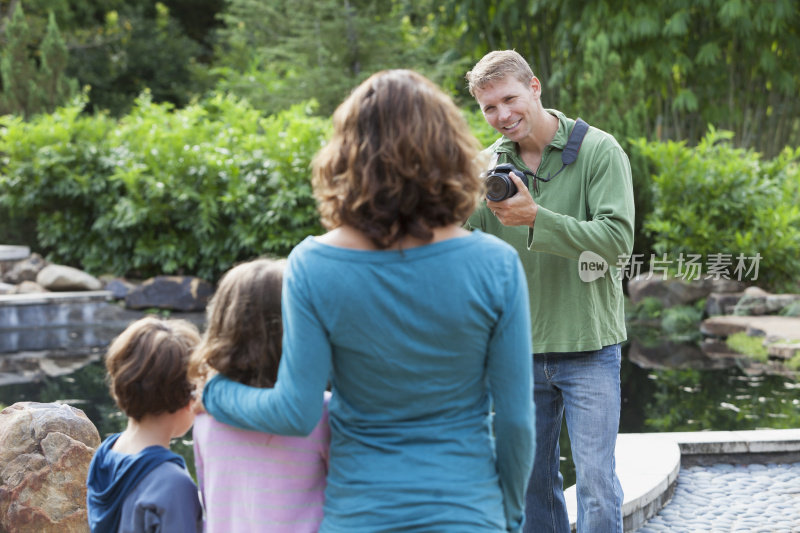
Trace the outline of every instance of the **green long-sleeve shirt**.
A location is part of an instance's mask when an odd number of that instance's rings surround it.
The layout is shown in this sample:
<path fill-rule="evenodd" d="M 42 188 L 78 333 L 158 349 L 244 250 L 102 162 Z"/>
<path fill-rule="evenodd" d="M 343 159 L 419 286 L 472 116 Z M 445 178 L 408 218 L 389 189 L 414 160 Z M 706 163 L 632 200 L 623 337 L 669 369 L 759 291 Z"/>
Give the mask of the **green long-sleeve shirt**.
<path fill-rule="evenodd" d="M 621 256 L 627 257 L 631 253 L 633 242 L 634 208 L 631 172 L 628 158 L 613 136 L 591 126 L 583 141 L 577 160 L 549 182 L 539 182 L 537 193 L 530 178 L 529 189 L 539 207 L 533 230 L 527 226 L 507 227 L 502 225 L 483 203 L 469 219 L 468 226 L 497 236 L 511 244 L 520 255 L 528 281 L 534 353 L 584 351 L 624 341 L 626 337 L 622 284 L 618 266 Z M 547 110 L 559 119 L 559 128 L 553 140 L 545 149 L 538 169 L 529 169 L 519 156 L 514 142 L 501 136 L 488 150 L 498 154 L 498 163 L 510 162 L 519 168 L 534 171 L 539 176 L 554 175 L 562 167 L 561 154 L 575 121 L 558 111 Z M 589 281 L 593 277 L 603 260 L 609 267 L 602 277 Z M 583 253 L 591 252 L 599 257 Z"/>

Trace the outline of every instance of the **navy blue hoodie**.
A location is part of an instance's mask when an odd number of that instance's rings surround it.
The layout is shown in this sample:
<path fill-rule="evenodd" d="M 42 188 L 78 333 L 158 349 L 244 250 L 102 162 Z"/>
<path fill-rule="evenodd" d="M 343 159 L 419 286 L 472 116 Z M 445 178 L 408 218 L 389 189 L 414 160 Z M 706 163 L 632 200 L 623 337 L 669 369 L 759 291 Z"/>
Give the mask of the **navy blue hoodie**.
<path fill-rule="evenodd" d="M 115 452 L 111 449 L 121 433 L 117 433 L 107 438 L 98 448 L 91 461 L 87 482 L 87 509 L 90 528 L 93 533 L 117 532 L 120 527 L 123 505 L 126 499 L 145 477 L 155 469 L 167 462 L 174 463 L 185 470 L 186 466 L 182 457 L 161 446 L 150 446 L 135 454 L 126 454 Z"/>

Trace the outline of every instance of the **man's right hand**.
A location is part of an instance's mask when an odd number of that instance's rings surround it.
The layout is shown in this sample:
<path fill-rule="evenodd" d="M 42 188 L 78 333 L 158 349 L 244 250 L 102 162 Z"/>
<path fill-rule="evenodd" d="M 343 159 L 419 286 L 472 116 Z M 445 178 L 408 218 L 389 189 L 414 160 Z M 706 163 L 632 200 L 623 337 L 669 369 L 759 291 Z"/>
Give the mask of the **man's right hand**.
<path fill-rule="evenodd" d="M 538 209 L 538 205 L 533 199 L 527 187 L 520 178 L 515 173 L 511 172 L 509 176 L 517 186 L 517 193 L 510 197 L 502 201 L 498 202 L 487 200 L 487 206 L 495 215 L 502 224 L 506 226 L 526 226 L 533 227 Z"/>

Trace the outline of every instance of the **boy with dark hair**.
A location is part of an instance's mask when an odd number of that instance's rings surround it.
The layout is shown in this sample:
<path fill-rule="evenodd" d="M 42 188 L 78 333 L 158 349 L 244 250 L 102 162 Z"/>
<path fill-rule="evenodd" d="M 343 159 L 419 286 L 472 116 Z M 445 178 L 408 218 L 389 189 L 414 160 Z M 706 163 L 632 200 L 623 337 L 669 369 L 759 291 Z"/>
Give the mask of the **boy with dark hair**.
<path fill-rule="evenodd" d="M 91 461 L 87 483 L 87 508 L 91 532 L 202 532 L 202 510 L 196 487 L 188 472 L 183 458 L 169 450 L 170 439 L 185 435 L 194 422 L 193 387 L 187 377 L 187 367 L 191 352 L 200 340 L 199 332 L 193 324 L 183 320 L 163 320 L 153 317 L 146 317 L 131 324 L 110 346 L 106 358 L 111 394 L 118 406 L 128 417 L 128 426 L 123 432 L 111 435 L 100 446 Z"/>

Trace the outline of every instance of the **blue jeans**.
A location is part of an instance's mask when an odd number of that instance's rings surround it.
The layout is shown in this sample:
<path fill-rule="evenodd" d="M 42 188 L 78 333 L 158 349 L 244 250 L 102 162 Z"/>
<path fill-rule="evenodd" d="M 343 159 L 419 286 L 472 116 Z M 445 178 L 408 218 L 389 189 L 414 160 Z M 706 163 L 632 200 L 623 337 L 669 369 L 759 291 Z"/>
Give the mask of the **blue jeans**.
<path fill-rule="evenodd" d="M 559 470 L 559 436 L 565 414 L 575 468 L 578 512 L 577 521 L 578 532 L 602 533 L 623 531 L 622 512 L 623 492 L 615 471 L 614 451 L 619 425 L 621 395 L 620 390 L 620 373 L 621 355 L 620 344 L 603 347 L 598 351 L 534 354 L 533 359 L 534 385 L 534 399 L 536 415 L 536 448 L 534 465 L 526 493 L 524 532 L 569 532 L 570 528 L 563 492 L 563 478 Z"/>

